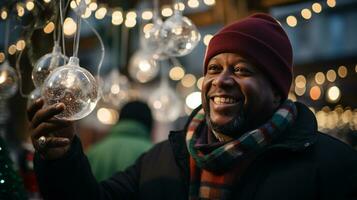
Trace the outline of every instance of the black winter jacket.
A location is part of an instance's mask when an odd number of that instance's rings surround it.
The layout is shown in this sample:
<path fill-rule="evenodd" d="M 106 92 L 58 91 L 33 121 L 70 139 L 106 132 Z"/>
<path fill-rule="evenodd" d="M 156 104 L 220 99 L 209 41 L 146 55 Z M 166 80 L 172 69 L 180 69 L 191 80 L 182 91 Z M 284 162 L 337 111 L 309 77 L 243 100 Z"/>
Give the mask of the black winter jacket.
<path fill-rule="evenodd" d="M 242 200 L 336 200 L 357 200 L 357 155 L 356 151 L 339 141 L 327 135 L 317 132 L 317 124 L 314 116 L 308 108 L 300 103 L 296 103 L 298 110 L 298 117 L 292 128 L 283 133 L 281 137 L 255 159 L 238 182 L 233 192 L 233 199 Z M 108 180 L 98 183 L 92 175 L 88 161 L 82 150 L 78 137 L 74 140 L 71 149 L 65 157 L 54 161 L 44 161 L 36 153 L 35 160 L 35 168 L 42 195 L 46 199 L 84 199 L 117 200 L 124 199 L 181 200 L 188 199 L 189 177 L 188 154 L 185 142 L 185 131 L 170 132 L 169 140 L 158 144 L 139 158 L 135 164 L 123 172 L 116 173 Z"/>

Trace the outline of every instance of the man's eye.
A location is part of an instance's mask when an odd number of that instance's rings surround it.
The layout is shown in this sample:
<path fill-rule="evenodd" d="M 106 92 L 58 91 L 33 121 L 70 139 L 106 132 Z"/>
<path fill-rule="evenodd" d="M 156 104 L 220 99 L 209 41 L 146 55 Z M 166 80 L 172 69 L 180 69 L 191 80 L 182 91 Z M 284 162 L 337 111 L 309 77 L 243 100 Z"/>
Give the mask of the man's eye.
<path fill-rule="evenodd" d="M 245 67 L 236 66 L 235 68 L 234 66 L 234 72 L 236 73 L 249 75 L 250 73 L 251 75 L 251 71 L 249 70 Z"/>
<path fill-rule="evenodd" d="M 209 65 L 208 68 L 208 72 L 213 73 L 218 72 L 220 69 L 220 67 L 216 65 Z"/>

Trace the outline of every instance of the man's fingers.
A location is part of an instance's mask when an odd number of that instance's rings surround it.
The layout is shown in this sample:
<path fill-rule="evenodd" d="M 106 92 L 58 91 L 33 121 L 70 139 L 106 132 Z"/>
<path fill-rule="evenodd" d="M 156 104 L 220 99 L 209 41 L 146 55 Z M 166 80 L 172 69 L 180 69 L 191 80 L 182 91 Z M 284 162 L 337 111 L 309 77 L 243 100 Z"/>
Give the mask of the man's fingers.
<path fill-rule="evenodd" d="M 37 99 L 33 104 L 29 105 L 31 106 L 27 109 L 27 112 L 28 120 L 31 121 L 33 117 L 39 109 L 41 109 L 44 103 L 44 102 L 42 98 Z"/>
<path fill-rule="evenodd" d="M 70 122 L 66 121 L 58 120 L 48 120 L 50 121 L 43 122 L 35 129 L 32 135 L 32 137 L 36 139 L 43 135 L 44 136 L 46 136 L 54 132 L 55 131 L 59 131 L 70 126 Z"/>
<path fill-rule="evenodd" d="M 31 122 L 32 128 L 36 128 L 39 124 L 45 121 L 49 120 L 57 114 L 58 114 L 63 111 L 65 107 L 63 103 L 59 103 L 40 110 L 36 112 L 36 113 L 33 117 Z"/>
<path fill-rule="evenodd" d="M 70 140 L 68 138 L 58 137 L 47 137 L 46 140 L 46 148 L 55 148 L 62 147 L 66 146 L 70 144 Z"/>

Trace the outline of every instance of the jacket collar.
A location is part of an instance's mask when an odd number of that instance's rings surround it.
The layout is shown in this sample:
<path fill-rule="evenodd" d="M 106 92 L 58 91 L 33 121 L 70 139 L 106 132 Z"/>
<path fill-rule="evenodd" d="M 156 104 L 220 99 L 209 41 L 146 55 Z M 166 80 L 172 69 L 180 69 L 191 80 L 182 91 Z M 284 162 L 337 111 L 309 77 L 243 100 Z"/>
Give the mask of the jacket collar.
<path fill-rule="evenodd" d="M 295 102 L 297 109 L 298 114 L 294 124 L 283 133 L 274 141 L 272 143 L 267 149 L 271 149 L 280 148 L 289 149 L 293 151 L 301 151 L 309 147 L 314 144 L 317 140 L 318 136 L 317 126 L 317 122 L 315 117 L 308 107 L 303 104 L 299 102 Z"/>

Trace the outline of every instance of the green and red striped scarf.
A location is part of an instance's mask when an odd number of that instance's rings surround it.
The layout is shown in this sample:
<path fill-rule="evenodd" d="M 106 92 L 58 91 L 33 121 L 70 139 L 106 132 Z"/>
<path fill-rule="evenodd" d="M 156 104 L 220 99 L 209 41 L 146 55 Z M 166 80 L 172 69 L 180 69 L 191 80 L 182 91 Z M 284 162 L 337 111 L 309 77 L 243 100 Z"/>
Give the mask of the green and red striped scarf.
<path fill-rule="evenodd" d="M 295 105 L 292 101 L 286 100 L 273 115 L 269 121 L 257 129 L 248 132 L 237 138 L 219 145 L 209 152 L 201 150 L 198 146 L 202 146 L 199 139 L 204 134 L 208 134 L 208 130 L 202 133 L 197 128 L 203 123 L 205 123 L 205 114 L 202 108 L 191 121 L 188 127 L 186 138 L 187 147 L 190 154 L 190 185 L 189 200 L 208 199 L 221 199 L 219 200 L 229 199 L 231 194 L 231 189 L 245 169 L 254 158 L 260 152 L 269 145 L 273 138 L 275 138 L 294 122 L 297 112 Z"/>

